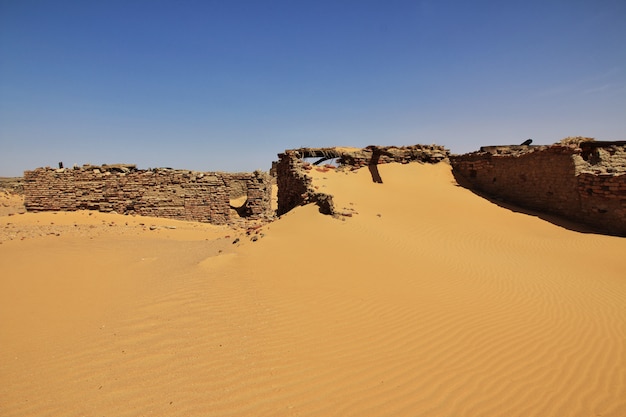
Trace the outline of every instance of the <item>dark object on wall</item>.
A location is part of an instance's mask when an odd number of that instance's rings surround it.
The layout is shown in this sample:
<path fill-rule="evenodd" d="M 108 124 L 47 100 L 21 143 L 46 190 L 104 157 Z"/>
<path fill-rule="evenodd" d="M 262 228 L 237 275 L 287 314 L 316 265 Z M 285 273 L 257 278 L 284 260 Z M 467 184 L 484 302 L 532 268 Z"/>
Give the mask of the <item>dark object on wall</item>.
<path fill-rule="evenodd" d="M 531 145 L 532 141 L 532 139 L 527 139 L 527 140 L 523 142 L 520 146 L 527 146 Z"/>

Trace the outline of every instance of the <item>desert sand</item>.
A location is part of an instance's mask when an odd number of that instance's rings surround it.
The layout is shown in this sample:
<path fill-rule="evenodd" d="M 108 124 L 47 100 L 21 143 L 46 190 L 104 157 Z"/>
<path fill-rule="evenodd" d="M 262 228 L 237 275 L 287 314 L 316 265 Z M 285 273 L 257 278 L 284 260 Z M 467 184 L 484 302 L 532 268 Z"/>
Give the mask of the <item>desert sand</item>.
<path fill-rule="evenodd" d="M 493 203 L 456 184 L 448 164 L 414 165 L 389 164 L 378 167 L 383 184 L 374 183 L 367 168 L 354 172 L 312 169 L 317 188 L 335 196 L 335 206 L 347 215 L 338 219 L 320 214 L 315 206 L 299 207 L 249 235 L 241 230 L 196 223 L 89 212 L 20 214 L 6 195 L 0 219 L 0 416 L 581 416 L 626 417 L 626 239 L 590 233 L 580 228 Z"/>

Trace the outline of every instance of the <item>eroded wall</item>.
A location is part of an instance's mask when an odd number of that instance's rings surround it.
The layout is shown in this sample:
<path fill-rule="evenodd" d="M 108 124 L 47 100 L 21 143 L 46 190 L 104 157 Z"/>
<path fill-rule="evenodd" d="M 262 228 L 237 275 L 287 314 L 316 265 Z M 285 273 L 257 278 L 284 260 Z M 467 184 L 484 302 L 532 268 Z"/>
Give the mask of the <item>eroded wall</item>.
<path fill-rule="evenodd" d="M 374 172 L 378 164 L 393 162 L 435 163 L 450 159 L 455 176 L 473 188 L 497 198 L 546 213 L 553 213 L 591 226 L 605 233 L 626 236 L 626 143 L 559 144 L 548 146 L 514 146 L 484 147 L 478 152 L 450 156 L 449 151 L 439 145 L 417 145 L 405 147 L 329 148 L 306 148 L 284 151 L 273 166 L 278 188 L 278 216 L 297 206 L 315 202 L 325 214 L 336 214 L 332 196 L 315 190 L 307 173 L 312 164 L 302 161 L 307 157 L 336 158 L 343 169 L 356 169 L 367 166 Z M 30 211 L 86 209 L 223 224 L 235 223 L 239 218 L 270 220 L 274 214 L 271 209 L 271 177 L 263 172 L 237 173 L 200 172 L 168 169 L 138 170 L 133 165 L 111 165 L 61 169 L 42 168 L 25 172 L 23 183 L 26 209 Z M 235 211 L 230 205 L 231 198 L 237 198 L 244 193 L 248 196 L 246 203 Z"/>
<path fill-rule="evenodd" d="M 271 217 L 271 182 L 268 175 L 259 171 L 252 173 L 234 173 L 202 172 L 169 169 L 137 170 L 132 166 L 111 165 L 113 166 L 85 166 L 80 168 L 64 169 L 39 168 L 24 173 L 25 208 L 30 211 L 64 210 L 69 211 L 84 209 L 178 219 L 219 224 L 228 224 L 235 220 L 237 216 L 230 207 L 231 190 L 230 186 L 231 182 L 246 183 L 248 200 L 241 212 L 247 219 L 262 219 Z"/>
<path fill-rule="evenodd" d="M 576 145 L 566 145 L 557 144 L 549 146 L 523 147 L 486 147 L 477 152 L 461 155 L 452 155 L 450 159 L 455 174 L 472 187 L 487 194 L 521 206 L 547 213 L 551 213 L 589 225 L 600 231 L 615 235 L 626 236 L 626 152 L 623 145 L 611 145 L 599 146 L 586 153 Z"/>
<path fill-rule="evenodd" d="M 281 215 L 298 206 L 310 203 L 317 203 L 322 213 L 327 214 L 334 215 L 335 213 L 333 200 L 331 195 L 317 192 L 312 185 L 312 179 L 307 173 L 310 164 L 307 164 L 300 159 L 300 155 L 297 151 L 287 150 L 285 153 L 279 154 L 279 161 L 274 165 L 278 190 L 278 207 L 277 214 Z"/>
<path fill-rule="evenodd" d="M 312 179 L 307 173 L 311 168 L 311 164 L 304 162 L 302 158 L 319 158 L 336 159 L 342 169 L 358 169 L 363 167 L 394 162 L 401 163 L 419 162 L 424 163 L 435 163 L 446 160 L 449 155 L 449 150 L 440 145 L 417 145 L 399 147 L 393 146 L 370 146 L 366 148 L 304 148 L 288 150 L 278 155 L 279 159 L 273 166 L 277 178 L 278 192 L 278 216 L 283 214 L 298 206 L 310 203 L 315 203 L 319 206 L 322 213 L 336 215 L 332 195 L 318 192 L 312 187 Z"/>

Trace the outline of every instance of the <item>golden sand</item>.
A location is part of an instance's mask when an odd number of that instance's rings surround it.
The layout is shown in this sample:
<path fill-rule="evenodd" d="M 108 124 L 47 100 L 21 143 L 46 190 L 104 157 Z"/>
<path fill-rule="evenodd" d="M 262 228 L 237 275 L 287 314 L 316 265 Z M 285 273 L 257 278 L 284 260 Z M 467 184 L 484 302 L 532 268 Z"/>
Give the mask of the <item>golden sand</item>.
<path fill-rule="evenodd" d="M 351 172 L 312 169 L 318 189 L 334 195 L 336 208 L 352 216 L 336 219 L 320 214 L 314 205 L 297 208 L 252 236 L 224 227 L 168 220 L 82 212 L 2 215 L 0 223 L 0 415 L 5 416 L 487 416 L 626 416 L 626 239 L 576 231 L 486 200 L 457 185 L 447 164 L 380 165 L 381 184 L 374 183 L 367 169 Z"/>

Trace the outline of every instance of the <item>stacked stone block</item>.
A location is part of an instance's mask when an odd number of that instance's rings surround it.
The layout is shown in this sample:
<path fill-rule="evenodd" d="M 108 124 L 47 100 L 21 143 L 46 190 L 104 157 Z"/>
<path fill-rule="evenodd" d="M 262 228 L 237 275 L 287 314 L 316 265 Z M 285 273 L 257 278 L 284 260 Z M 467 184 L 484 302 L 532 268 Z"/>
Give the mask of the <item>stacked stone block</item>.
<path fill-rule="evenodd" d="M 594 224 L 603 230 L 611 231 L 619 235 L 626 236 L 626 174 L 614 174 L 608 173 L 602 174 L 582 173 L 578 175 L 578 192 L 580 196 L 580 218 L 593 220 Z"/>
<path fill-rule="evenodd" d="M 455 174 L 462 181 L 467 181 L 471 187 L 503 200 L 543 212 L 556 214 L 572 220 L 587 224 L 600 231 L 615 235 L 626 236 L 626 153 L 623 145 L 608 145 L 584 154 L 578 146 L 556 144 L 549 146 L 523 147 L 517 146 L 484 147 L 478 152 L 451 156 L 450 160 Z"/>
<path fill-rule="evenodd" d="M 200 172 L 168 169 L 138 170 L 131 166 L 84 166 L 80 168 L 68 169 L 41 168 L 24 173 L 25 208 L 30 211 L 60 210 L 71 211 L 84 209 L 178 219 L 228 225 L 233 219 L 230 204 L 230 191 L 229 186 L 231 181 L 244 181 L 248 187 L 248 200 L 246 204 L 246 213 L 249 219 L 262 219 L 271 217 L 271 184 L 269 176 L 261 172 L 232 174 L 213 172 Z"/>
<path fill-rule="evenodd" d="M 442 146 L 438 145 L 425 145 L 417 144 L 417 145 L 397 147 L 395 146 L 371 146 L 352 152 L 342 152 L 338 162 L 342 165 L 357 168 L 363 167 L 373 163 L 382 164 L 395 162 L 404 164 L 412 162 L 436 163 L 446 159 L 449 155 L 449 150 Z"/>

